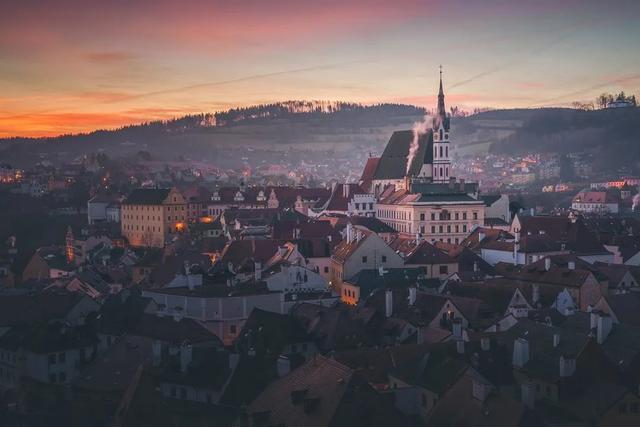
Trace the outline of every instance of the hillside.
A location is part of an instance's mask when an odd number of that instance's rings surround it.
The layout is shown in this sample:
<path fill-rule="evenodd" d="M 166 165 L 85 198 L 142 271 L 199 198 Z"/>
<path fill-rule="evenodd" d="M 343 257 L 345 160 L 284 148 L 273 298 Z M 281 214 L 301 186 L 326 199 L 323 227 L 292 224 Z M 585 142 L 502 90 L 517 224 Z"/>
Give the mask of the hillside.
<path fill-rule="evenodd" d="M 394 130 L 408 129 L 425 114 L 424 109 L 409 105 L 383 104 L 370 106 L 348 103 L 292 101 L 232 110 L 220 113 L 187 116 L 166 122 L 152 122 L 110 131 L 99 131 L 82 135 L 67 135 L 54 138 L 35 139 L 17 138 L 0 140 L 0 157 L 6 162 L 25 167 L 43 157 L 55 163 L 102 150 L 112 157 L 129 156 L 142 150 L 151 152 L 155 159 L 169 160 L 181 157 L 193 159 L 220 161 L 222 153 L 230 160 L 233 152 L 251 150 L 345 153 L 351 150 L 380 152 Z M 456 155 L 483 155 L 488 152 L 512 154 L 531 152 L 556 152 L 563 153 L 585 151 L 597 154 L 597 169 L 625 166 L 640 170 L 640 108 L 623 109 L 588 111 L 568 109 L 519 109 L 490 111 L 452 120 Z"/>

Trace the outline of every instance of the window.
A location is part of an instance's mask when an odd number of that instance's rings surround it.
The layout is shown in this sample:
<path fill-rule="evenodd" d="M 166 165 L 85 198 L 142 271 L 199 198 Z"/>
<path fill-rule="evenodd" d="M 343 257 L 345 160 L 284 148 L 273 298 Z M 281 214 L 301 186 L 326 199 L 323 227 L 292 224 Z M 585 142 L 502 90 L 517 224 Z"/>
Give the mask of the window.
<path fill-rule="evenodd" d="M 383 263 L 387 262 L 387 258 L 386 255 L 382 255 L 381 260 Z"/>
<path fill-rule="evenodd" d="M 459 220 L 459 214 L 457 211 L 455 214 L 455 220 Z"/>
<path fill-rule="evenodd" d="M 432 221 L 435 220 L 435 213 L 431 213 L 431 219 Z"/>
<path fill-rule="evenodd" d="M 64 352 L 58 354 L 58 362 L 60 363 L 64 363 L 66 360 L 66 353 Z"/>
<path fill-rule="evenodd" d="M 436 227 L 435 226 L 431 226 L 431 231 L 434 235 L 436 231 Z"/>
<path fill-rule="evenodd" d="M 424 213 L 420 213 L 420 220 L 423 221 L 425 220 L 425 215 Z"/>
<path fill-rule="evenodd" d="M 355 203 L 355 209 L 358 210 L 360 209 L 360 205 L 359 203 Z"/>
<path fill-rule="evenodd" d="M 65 383 L 66 381 L 66 373 L 64 372 L 60 372 L 58 376 L 58 381 L 61 383 Z"/>
<path fill-rule="evenodd" d="M 439 227 L 439 233 L 443 233 L 443 227 L 441 224 Z"/>
<path fill-rule="evenodd" d="M 52 354 L 48 355 L 48 364 L 51 365 L 55 364 L 56 362 L 56 356 L 55 354 Z"/>
<path fill-rule="evenodd" d="M 467 232 L 467 226 L 465 225 L 462 226 L 463 232 Z"/>
<path fill-rule="evenodd" d="M 476 220 L 478 219 L 478 214 L 477 212 L 473 212 L 473 219 Z"/>
<path fill-rule="evenodd" d="M 297 353 L 297 346 L 296 344 L 292 344 L 291 347 L 291 352 L 293 353 Z"/>
<path fill-rule="evenodd" d="M 330 267 L 326 266 L 324 268 L 324 273 L 328 273 L 329 272 L 329 268 Z"/>
<path fill-rule="evenodd" d="M 446 265 L 442 265 L 440 266 L 439 267 L 439 273 L 442 274 L 448 274 L 448 266 Z"/>
<path fill-rule="evenodd" d="M 463 212 L 462 217 L 463 220 L 466 220 L 467 218 L 467 213 L 465 212 Z"/>
<path fill-rule="evenodd" d="M 366 263 L 367 261 L 367 256 L 362 256 L 362 263 Z"/>
<path fill-rule="evenodd" d="M 237 326 L 235 325 L 230 325 L 230 333 L 232 334 L 236 334 L 237 330 Z"/>

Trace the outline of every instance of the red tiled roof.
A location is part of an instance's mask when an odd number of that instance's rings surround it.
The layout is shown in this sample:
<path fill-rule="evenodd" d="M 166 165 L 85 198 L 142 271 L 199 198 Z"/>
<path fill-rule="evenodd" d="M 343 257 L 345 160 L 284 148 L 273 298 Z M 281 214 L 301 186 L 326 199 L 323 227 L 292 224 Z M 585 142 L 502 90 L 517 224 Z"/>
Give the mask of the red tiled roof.
<path fill-rule="evenodd" d="M 372 157 L 368 158 L 363 171 L 362 175 L 360 179 L 360 184 L 362 188 L 366 190 L 370 190 L 370 189 L 376 169 L 380 161 L 380 157 Z"/>

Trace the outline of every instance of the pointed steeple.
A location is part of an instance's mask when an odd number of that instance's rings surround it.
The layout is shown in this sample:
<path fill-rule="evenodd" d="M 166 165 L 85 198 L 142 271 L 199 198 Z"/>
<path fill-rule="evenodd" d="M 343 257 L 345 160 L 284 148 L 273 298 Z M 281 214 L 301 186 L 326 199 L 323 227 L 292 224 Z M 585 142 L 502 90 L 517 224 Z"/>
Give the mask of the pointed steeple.
<path fill-rule="evenodd" d="M 440 80 L 439 84 L 438 103 L 438 117 L 443 121 L 445 120 L 446 116 L 446 112 L 444 99 L 444 95 L 442 77 L 442 67 L 440 64 Z"/>

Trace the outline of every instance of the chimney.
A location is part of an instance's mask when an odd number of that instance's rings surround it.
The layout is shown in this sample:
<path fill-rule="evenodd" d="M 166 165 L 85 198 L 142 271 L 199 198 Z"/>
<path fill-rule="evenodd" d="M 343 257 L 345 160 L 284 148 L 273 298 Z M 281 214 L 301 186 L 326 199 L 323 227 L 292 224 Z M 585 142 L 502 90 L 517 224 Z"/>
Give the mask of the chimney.
<path fill-rule="evenodd" d="M 415 305 L 417 294 L 417 288 L 412 286 L 413 287 L 409 287 L 409 296 L 408 301 L 409 299 L 409 305 L 411 306 Z"/>
<path fill-rule="evenodd" d="M 544 265 L 545 271 L 549 271 L 551 267 L 551 258 L 546 256 Z"/>
<path fill-rule="evenodd" d="M 393 294 L 391 289 L 387 289 L 385 292 L 385 316 L 387 317 L 391 317 L 393 313 Z"/>
<path fill-rule="evenodd" d="M 455 187 L 455 177 L 450 177 L 449 180 L 449 187 L 450 189 L 454 189 Z"/>
<path fill-rule="evenodd" d="M 342 185 L 343 191 L 343 197 L 345 198 L 349 198 L 350 192 L 350 185 L 346 183 Z"/>
<path fill-rule="evenodd" d="M 481 338 L 481 347 L 482 351 L 489 351 L 490 349 L 490 338 L 485 336 Z"/>
<path fill-rule="evenodd" d="M 513 357 L 512 364 L 517 367 L 522 368 L 529 360 L 529 345 L 528 341 L 524 338 L 518 338 L 514 341 L 513 352 Z"/>
<path fill-rule="evenodd" d="M 521 383 L 521 399 L 523 404 L 530 409 L 533 409 L 535 405 L 535 384 L 528 382 L 524 383 Z"/>
<path fill-rule="evenodd" d="M 458 318 L 454 318 L 452 322 L 452 331 L 453 337 L 456 341 L 462 339 L 462 320 Z"/>
<path fill-rule="evenodd" d="M 278 356 L 277 365 L 277 373 L 278 377 L 282 377 L 286 375 L 290 372 L 291 368 L 291 365 L 290 360 L 287 356 L 283 355 Z"/>
<path fill-rule="evenodd" d="M 575 270 L 575 261 L 569 261 L 568 264 L 568 269 L 571 270 Z"/>
<path fill-rule="evenodd" d="M 381 278 L 384 274 L 385 273 L 384 268 L 383 266 L 379 266 L 378 269 L 378 273 L 380 277 L 381 275 Z"/>
<path fill-rule="evenodd" d="M 479 231 L 478 236 L 478 241 L 481 242 L 483 241 L 486 236 L 484 232 L 483 231 Z"/>
<path fill-rule="evenodd" d="M 416 231 L 416 247 L 419 246 L 422 241 L 422 237 L 419 231 Z"/>
<path fill-rule="evenodd" d="M 466 191 L 465 186 L 465 179 L 461 178 L 460 180 L 459 178 L 459 182 L 460 190 L 462 191 Z"/>
<path fill-rule="evenodd" d="M 573 358 L 566 358 L 561 354 L 559 361 L 559 376 L 564 378 L 572 376 L 575 372 L 576 368 L 576 360 Z"/>
<path fill-rule="evenodd" d="M 553 336 L 553 348 L 558 347 L 559 343 L 560 343 L 560 334 L 558 333 L 554 333 Z"/>
<path fill-rule="evenodd" d="M 537 284 L 533 284 L 532 287 L 532 302 L 534 306 L 537 306 L 539 302 L 540 298 L 540 292 L 539 285 Z"/>
<path fill-rule="evenodd" d="M 530 216 L 535 216 L 535 210 L 532 206 L 532 208 L 530 208 Z"/>
<path fill-rule="evenodd" d="M 596 311 L 591 310 L 590 313 L 590 330 L 592 330 L 592 331 L 597 328 L 597 324 L 598 314 Z"/>
<path fill-rule="evenodd" d="M 478 272 L 478 262 L 476 261 L 474 261 L 473 266 L 473 270 L 474 272 Z"/>
<path fill-rule="evenodd" d="M 262 265 L 260 261 L 255 261 L 254 264 L 254 270 L 255 282 L 259 282 L 261 281 L 262 273 Z"/>
<path fill-rule="evenodd" d="M 162 359 L 162 345 L 161 341 L 157 340 L 153 340 L 152 343 L 152 355 L 153 353 L 152 360 L 153 366 L 157 367 L 161 365 Z"/>
<path fill-rule="evenodd" d="M 611 316 L 605 313 L 599 313 L 597 320 L 597 340 L 598 344 L 603 344 L 607 338 L 612 328 L 612 321 Z"/>
<path fill-rule="evenodd" d="M 464 354 L 465 352 L 465 344 L 464 340 L 460 339 L 461 340 L 456 341 L 456 349 L 458 354 Z"/>
<path fill-rule="evenodd" d="M 349 244 L 353 239 L 353 227 L 351 223 L 349 222 L 348 221 L 346 228 L 346 239 Z"/>
<path fill-rule="evenodd" d="M 180 350 L 180 366 L 181 372 L 185 373 L 192 361 L 192 346 L 187 343 L 183 343 Z"/>

